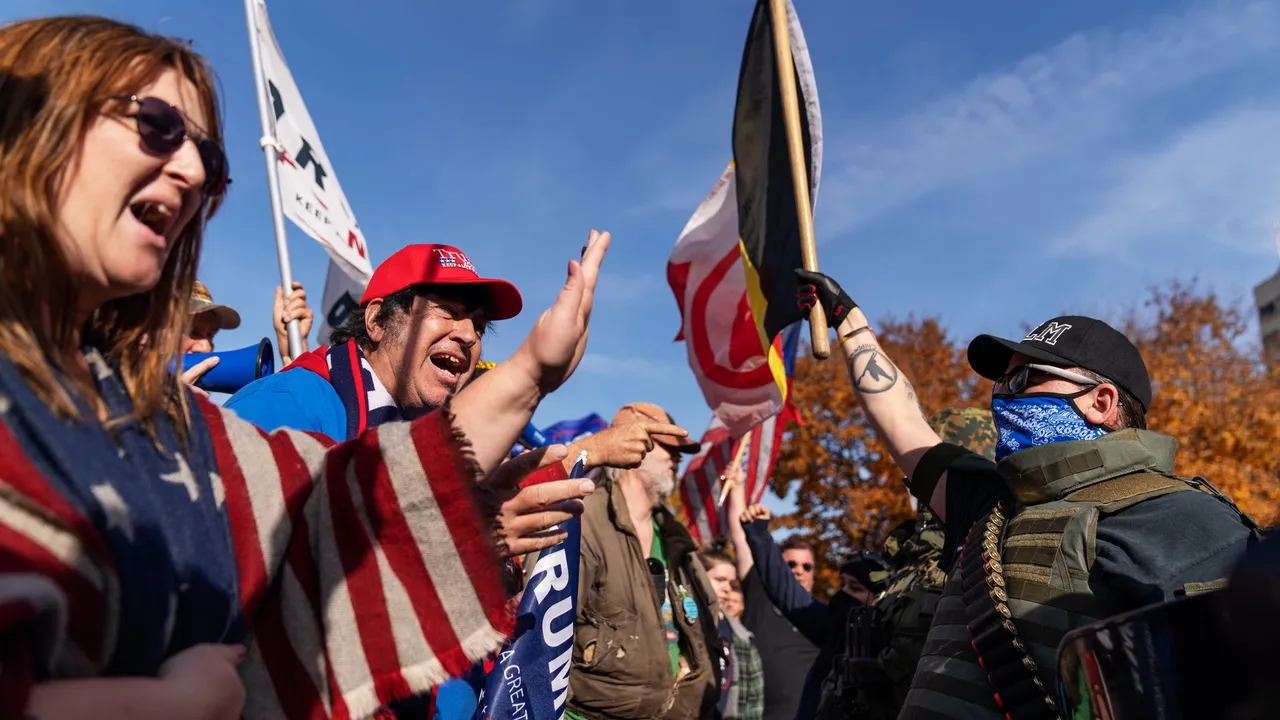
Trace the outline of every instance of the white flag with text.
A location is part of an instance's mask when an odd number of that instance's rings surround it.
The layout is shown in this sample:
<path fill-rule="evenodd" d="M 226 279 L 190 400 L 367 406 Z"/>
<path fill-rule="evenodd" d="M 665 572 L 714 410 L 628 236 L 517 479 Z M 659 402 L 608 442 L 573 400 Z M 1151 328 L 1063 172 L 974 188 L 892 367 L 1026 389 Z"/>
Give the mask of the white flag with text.
<path fill-rule="evenodd" d="M 368 282 L 357 282 L 339 268 L 338 263 L 331 262 L 327 273 L 320 311 L 317 339 L 320 345 L 330 345 L 329 337 L 332 330 L 341 325 L 352 311 L 358 311 L 360 299 Z"/>
<path fill-rule="evenodd" d="M 257 2 L 256 27 L 276 140 L 280 146 L 278 173 L 283 214 L 311 237 L 323 245 L 337 266 L 363 289 L 372 272 L 366 242 L 353 214 L 272 31 L 264 2 Z M 322 308 L 327 318 L 329 308 Z"/>

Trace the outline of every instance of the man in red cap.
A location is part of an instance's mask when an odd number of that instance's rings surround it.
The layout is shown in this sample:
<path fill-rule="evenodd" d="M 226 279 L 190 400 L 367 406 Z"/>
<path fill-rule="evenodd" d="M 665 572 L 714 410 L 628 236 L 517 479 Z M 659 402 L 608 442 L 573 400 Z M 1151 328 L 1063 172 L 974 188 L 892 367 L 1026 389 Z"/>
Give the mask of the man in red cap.
<path fill-rule="evenodd" d="M 523 306 L 518 290 L 507 281 L 482 278 L 464 252 L 447 245 L 407 245 L 376 268 L 359 305 L 330 336 L 330 346 L 304 353 L 283 371 L 255 381 L 238 391 L 224 406 L 268 431 L 281 427 L 319 432 L 341 442 L 381 423 L 416 417 L 440 406 L 468 382 L 481 355 L 481 342 L 490 322 L 515 317 Z M 580 480 L 529 486 L 502 506 L 502 513 L 537 519 L 495 526 L 495 537 L 505 555 L 521 555 L 555 521 L 556 513 L 530 511 L 543 506 L 570 507 L 582 494 Z M 395 702 L 390 709 L 395 717 L 427 717 L 427 706 L 436 707 L 436 717 L 454 720 L 471 717 L 477 703 L 475 685 L 482 688 L 484 669 L 479 665 L 467 679 L 453 679 L 433 689 L 432 693 Z M 585 257 L 589 260 L 608 236 L 594 233 Z M 296 302 L 284 309 L 277 303 L 277 331 L 285 320 L 282 313 L 295 313 Z"/>
<path fill-rule="evenodd" d="M 355 437 L 362 429 L 390 420 L 410 419 L 438 407 L 466 383 L 480 358 L 482 339 L 490 322 L 515 317 L 523 307 L 519 291 L 508 281 L 481 278 L 469 258 L 454 246 L 421 244 L 404 247 L 377 267 L 355 312 L 330 335 L 331 345 L 302 355 L 287 370 L 253 382 L 234 395 L 225 406 L 267 430 L 283 427 L 321 432 L 338 440 Z"/>

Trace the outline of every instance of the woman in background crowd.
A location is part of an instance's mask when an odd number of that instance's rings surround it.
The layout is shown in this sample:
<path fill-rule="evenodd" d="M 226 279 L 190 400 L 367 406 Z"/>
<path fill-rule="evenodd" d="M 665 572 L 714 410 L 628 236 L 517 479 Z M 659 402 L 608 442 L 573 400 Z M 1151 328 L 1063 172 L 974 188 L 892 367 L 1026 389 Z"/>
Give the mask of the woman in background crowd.
<path fill-rule="evenodd" d="M 189 321 L 188 308 L 204 227 L 221 202 L 228 178 L 212 75 L 204 59 L 182 44 L 100 17 L 58 17 L 14 23 L 0 31 L 0 717 L 189 718 L 371 716 L 386 702 L 432 686 L 497 647 L 509 622 L 489 535 L 497 505 L 514 492 L 514 477 L 483 480 L 504 458 L 540 399 L 567 379 L 582 356 L 596 275 L 609 238 L 593 234 L 582 263 L 570 262 L 565 288 L 510 360 L 486 374 L 443 409 L 412 422 L 387 425 L 340 446 L 288 430 L 267 434 L 191 394 L 169 370 Z M 548 512 L 548 523 L 563 522 L 569 513 Z"/>
<path fill-rule="evenodd" d="M 700 559 L 716 592 L 722 613 L 718 626 L 725 653 L 721 654 L 730 668 L 723 675 L 727 682 L 722 688 L 718 708 L 721 716 L 727 720 L 759 720 L 764 714 L 764 684 L 761 658 L 754 644 L 752 634 L 736 619 L 742 610 L 741 592 L 734 589 L 737 579 L 737 570 L 734 561 L 722 553 L 711 551 L 699 552 Z M 725 608 L 737 607 L 737 616 Z"/>

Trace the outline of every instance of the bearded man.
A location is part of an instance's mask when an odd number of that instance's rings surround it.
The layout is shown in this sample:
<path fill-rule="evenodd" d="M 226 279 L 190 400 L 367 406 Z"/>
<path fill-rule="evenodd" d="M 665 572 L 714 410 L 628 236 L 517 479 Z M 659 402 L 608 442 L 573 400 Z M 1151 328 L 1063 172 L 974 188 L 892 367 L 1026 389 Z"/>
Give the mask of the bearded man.
<path fill-rule="evenodd" d="M 715 594 L 688 532 L 663 504 L 674 490 L 681 453 L 694 453 L 699 448 L 662 408 L 650 403 L 633 403 L 618 410 L 611 427 L 570 447 L 570 458 L 581 448 L 604 462 L 591 473 L 599 490 L 586 500 L 582 523 L 578 605 L 567 718 L 675 718 L 691 720 L 715 715 L 725 660 L 717 624 L 719 610 Z M 638 443 L 639 451 L 628 457 L 625 449 Z"/>

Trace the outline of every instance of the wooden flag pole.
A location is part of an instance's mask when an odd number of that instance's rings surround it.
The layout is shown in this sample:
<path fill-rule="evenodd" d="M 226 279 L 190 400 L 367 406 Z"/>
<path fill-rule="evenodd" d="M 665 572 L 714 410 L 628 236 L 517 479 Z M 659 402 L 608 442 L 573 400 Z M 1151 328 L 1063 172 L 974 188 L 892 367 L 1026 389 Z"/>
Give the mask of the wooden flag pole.
<path fill-rule="evenodd" d="M 750 443 L 750 432 L 742 437 L 742 439 L 738 446 L 735 456 L 730 465 L 725 469 L 736 468 L 740 470 L 742 461 L 746 450 Z M 729 492 L 733 485 L 734 481 L 733 477 L 729 477 L 723 482 L 721 493 L 717 503 L 717 507 L 722 507 Z"/>
<path fill-rule="evenodd" d="M 800 120 L 794 65 L 789 34 L 787 0 L 770 0 L 776 64 L 784 116 L 801 239 L 802 260 L 805 270 L 818 272 L 818 264 L 814 237 L 809 189 L 809 178 L 806 166 Z M 813 357 L 825 360 L 831 353 L 825 314 L 820 304 L 815 304 L 809 315 L 810 335 Z"/>

